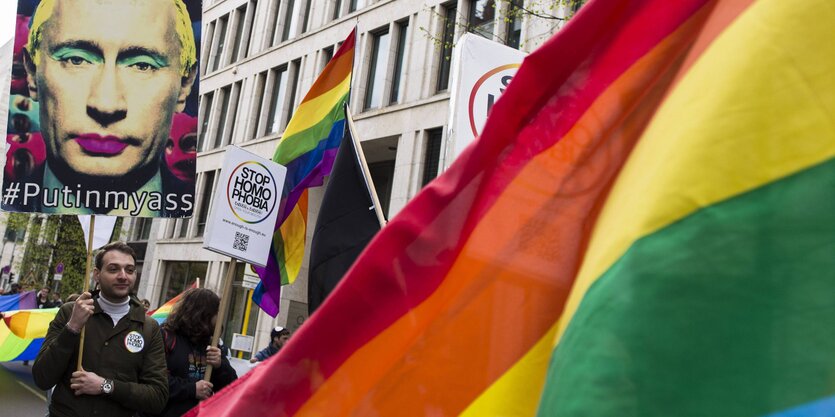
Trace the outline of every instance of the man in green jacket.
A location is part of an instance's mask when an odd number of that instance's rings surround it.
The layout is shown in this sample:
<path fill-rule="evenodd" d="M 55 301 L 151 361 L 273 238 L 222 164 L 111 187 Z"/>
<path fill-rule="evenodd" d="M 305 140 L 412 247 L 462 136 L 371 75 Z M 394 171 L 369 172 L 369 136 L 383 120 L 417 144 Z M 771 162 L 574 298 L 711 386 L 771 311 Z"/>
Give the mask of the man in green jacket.
<path fill-rule="evenodd" d="M 113 242 L 103 247 L 95 258 L 94 279 L 101 290 L 82 294 L 75 302 L 63 305 L 51 323 L 43 344 L 32 368 L 35 383 L 44 390 L 55 387 L 49 409 L 50 416 L 132 416 L 138 412 L 159 413 L 167 403 L 168 391 L 164 345 L 159 326 L 155 320 L 145 315 L 144 308 L 130 293 L 136 277 L 135 256 L 132 248 L 122 242 Z M 81 329 L 85 328 L 82 371 L 76 371 Z"/>

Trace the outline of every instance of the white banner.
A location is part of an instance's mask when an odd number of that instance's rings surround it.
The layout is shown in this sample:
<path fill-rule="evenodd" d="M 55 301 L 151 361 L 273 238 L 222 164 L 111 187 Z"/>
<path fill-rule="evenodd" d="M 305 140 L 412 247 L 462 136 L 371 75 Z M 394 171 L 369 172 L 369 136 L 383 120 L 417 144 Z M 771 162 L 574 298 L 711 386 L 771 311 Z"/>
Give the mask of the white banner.
<path fill-rule="evenodd" d="M 481 132 L 490 109 L 504 92 L 525 56 L 523 52 L 473 34 L 467 33 L 460 38 L 453 52 L 453 59 L 449 127 L 442 165 L 444 171 Z"/>
<path fill-rule="evenodd" d="M 212 201 L 211 214 L 207 223 L 207 229 L 204 239 L 204 248 L 220 253 L 263 267 L 267 261 L 275 224 L 277 218 L 282 189 L 287 168 L 235 146 L 230 146 L 226 149 L 224 163 Z"/>

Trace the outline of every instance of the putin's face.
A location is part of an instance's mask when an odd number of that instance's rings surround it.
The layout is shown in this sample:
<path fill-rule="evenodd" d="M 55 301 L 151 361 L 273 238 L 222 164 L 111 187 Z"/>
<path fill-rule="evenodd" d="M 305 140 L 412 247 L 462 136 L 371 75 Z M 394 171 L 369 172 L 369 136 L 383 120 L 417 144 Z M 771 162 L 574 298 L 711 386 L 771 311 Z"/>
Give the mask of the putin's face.
<path fill-rule="evenodd" d="M 57 0 L 52 16 L 43 24 L 43 35 L 36 61 L 27 65 L 29 83 L 35 87 L 40 107 L 41 131 L 46 144 L 48 161 L 55 172 L 73 174 L 77 179 L 92 178 L 117 179 L 136 172 L 155 172 L 160 162 L 161 152 L 168 138 L 172 116 L 189 92 L 194 76 L 184 77 L 180 62 L 180 45 L 175 28 L 176 11 L 170 0 L 75 0 L 71 2 Z"/>

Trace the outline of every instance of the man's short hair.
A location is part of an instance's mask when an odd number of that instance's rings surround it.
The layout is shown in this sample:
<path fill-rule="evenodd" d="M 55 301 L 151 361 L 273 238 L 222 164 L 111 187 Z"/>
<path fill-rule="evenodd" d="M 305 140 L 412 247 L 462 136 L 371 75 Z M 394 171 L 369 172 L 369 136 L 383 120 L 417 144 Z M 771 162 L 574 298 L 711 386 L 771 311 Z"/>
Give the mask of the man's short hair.
<path fill-rule="evenodd" d="M 182 0 L 171 0 L 176 10 L 176 31 L 181 48 L 180 55 L 181 75 L 186 78 L 197 62 L 196 51 L 196 45 L 190 17 L 186 6 Z M 28 41 L 26 48 L 36 66 L 38 62 L 39 53 L 39 47 L 43 38 L 43 24 L 53 15 L 56 0 L 42 0 L 38 6 L 32 18 L 30 31 Z"/>
<path fill-rule="evenodd" d="M 106 253 L 112 251 L 119 251 L 123 253 L 132 257 L 135 265 L 136 259 L 135 251 L 128 245 L 124 242 L 119 241 L 115 241 L 107 244 L 101 248 L 99 252 L 95 256 L 95 269 L 101 270 L 103 266 L 103 258 Z"/>

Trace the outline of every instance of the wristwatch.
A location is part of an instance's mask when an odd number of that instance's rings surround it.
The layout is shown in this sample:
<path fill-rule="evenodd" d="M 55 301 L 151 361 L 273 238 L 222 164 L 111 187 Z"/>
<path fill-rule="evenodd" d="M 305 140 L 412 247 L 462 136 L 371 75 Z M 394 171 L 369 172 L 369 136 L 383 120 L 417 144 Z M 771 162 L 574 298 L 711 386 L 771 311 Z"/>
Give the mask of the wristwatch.
<path fill-rule="evenodd" d="M 110 379 L 104 379 L 101 385 L 101 392 L 104 394 L 111 394 L 113 390 L 113 381 Z"/>

